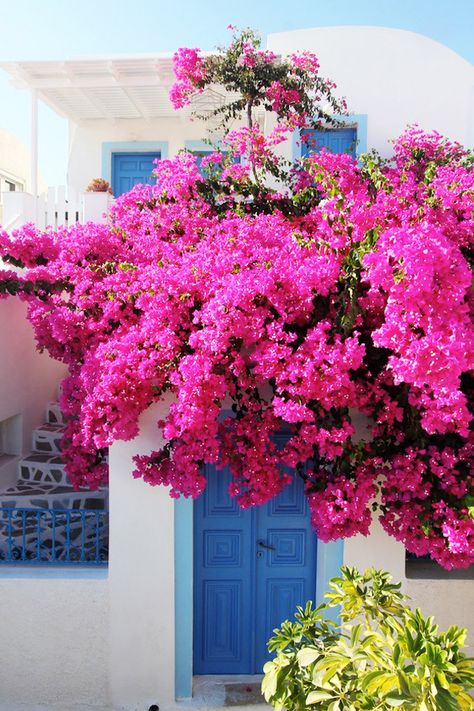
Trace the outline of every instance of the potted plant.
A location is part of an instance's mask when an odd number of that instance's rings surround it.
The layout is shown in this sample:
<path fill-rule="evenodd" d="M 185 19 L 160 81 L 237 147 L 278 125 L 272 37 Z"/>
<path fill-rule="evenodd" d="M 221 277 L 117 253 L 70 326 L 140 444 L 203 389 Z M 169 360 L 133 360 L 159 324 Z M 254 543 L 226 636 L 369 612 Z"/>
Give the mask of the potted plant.
<path fill-rule="evenodd" d="M 113 194 L 112 189 L 108 181 L 102 178 L 95 178 L 90 181 L 85 190 L 85 192 L 89 193 L 93 192 L 94 193 L 107 193 L 111 195 Z"/>
<path fill-rule="evenodd" d="M 444 711 L 474 709 L 474 700 L 469 694 L 474 685 L 474 663 L 462 651 L 467 631 L 454 625 L 445 632 L 440 632 L 432 617 L 425 617 L 419 609 L 413 610 L 406 604 L 407 597 L 400 592 L 400 584 L 394 584 L 387 572 L 370 568 L 361 574 L 357 569 L 343 566 L 340 577 L 330 581 L 331 592 L 326 594 L 327 602 L 314 609 L 309 601 L 304 609 L 298 606 L 294 621 L 285 621 L 269 641 L 269 650 L 276 652 L 276 657 L 265 665 L 262 691 L 267 701 L 277 710 L 297 711 L 308 708 L 329 711 L 357 711 L 361 709 L 386 710 L 395 708 L 425 711 L 437 709 Z M 339 623 L 326 618 L 328 610 L 339 607 Z"/>

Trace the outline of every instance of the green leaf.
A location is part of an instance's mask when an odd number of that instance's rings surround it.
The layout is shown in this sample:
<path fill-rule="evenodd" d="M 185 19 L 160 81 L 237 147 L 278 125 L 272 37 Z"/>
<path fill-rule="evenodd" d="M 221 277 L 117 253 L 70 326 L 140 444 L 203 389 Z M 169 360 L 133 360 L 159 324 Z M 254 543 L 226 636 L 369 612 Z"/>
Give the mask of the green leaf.
<path fill-rule="evenodd" d="M 382 670 L 376 670 L 366 675 L 361 685 L 364 690 L 370 695 L 371 694 L 378 693 L 383 694 L 390 691 L 396 684 L 397 678 L 395 674 Z"/>
<path fill-rule="evenodd" d="M 324 691 L 320 690 L 316 690 L 309 693 L 306 699 L 306 703 L 309 705 L 317 703 L 324 701 L 328 701 L 334 698 L 333 694 L 329 692 Z"/>
<path fill-rule="evenodd" d="M 401 647 L 399 643 L 396 643 L 393 648 L 393 660 L 395 665 L 398 666 L 399 664 L 400 659 L 401 655 Z"/>
<path fill-rule="evenodd" d="M 297 661 L 300 667 L 305 667 L 313 663 L 320 656 L 320 652 L 316 649 L 308 647 L 306 647 L 298 651 L 297 656 Z"/>
<path fill-rule="evenodd" d="M 357 624 L 352 627 L 351 634 L 350 643 L 351 641 L 351 646 L 355 646 L 359 640 L 362 632 L 363 626 L 362 624 Z"/>
<path fill-rule="evenodd" d="M 440 711 L 457 711 L 459 708 L 456 697 L 449 691 L 447 689 L 441 688 L 436 695 L 436 707 L 440 709 Z"/>
<path fill-rule="evenodd" d="M 410 687 L 407 679 L 405 674 L 401 669 L 397 670 L 397 676 L 400 688 L 402 693 L 409 696 L 411 692 L 410 691 Z"/>
<path fill-rule="evenodd" d="M 275 695 L 277 687 L 278 681 L 278 672 L 276 668 L 265 672 L 265 675 L 262 681 L 261 689 L 264 696 L 267 702 Z M 265 665 L 266 668 L 269 663 Z"/>
<path fill-rule="evenodd" d="M 383 698 L 387 704 L 392 707 L 399 707 L 408 702 L 412 701 L 411 697 L 405 695 L 401 693 L 393 692 L 387 695 Z"/>

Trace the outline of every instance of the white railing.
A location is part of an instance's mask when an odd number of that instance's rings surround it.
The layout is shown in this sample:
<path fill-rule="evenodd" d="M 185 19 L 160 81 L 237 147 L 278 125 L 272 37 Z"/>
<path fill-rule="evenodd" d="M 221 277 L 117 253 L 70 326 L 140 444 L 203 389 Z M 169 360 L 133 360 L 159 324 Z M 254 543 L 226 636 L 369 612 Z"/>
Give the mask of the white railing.
<path fill-rule="evenodd" d="M 26 222 L 32 222 L 42 229 L 49 225 L 55 229 L 61 226 L 70 226 L 78 222 L 82 223 L 90 221 L 101 223 L 106 222 L 106 215 L 114 198 L 107 193 L 84 193 L 79 195 L 70 190 L 67 194 L 64 185 L 56 188 L 49 188 L 47 194 L 37 197 L 25 192 L 2 192 L 3 212 L 3 228 L 8 231 L 16 229 Z"/>

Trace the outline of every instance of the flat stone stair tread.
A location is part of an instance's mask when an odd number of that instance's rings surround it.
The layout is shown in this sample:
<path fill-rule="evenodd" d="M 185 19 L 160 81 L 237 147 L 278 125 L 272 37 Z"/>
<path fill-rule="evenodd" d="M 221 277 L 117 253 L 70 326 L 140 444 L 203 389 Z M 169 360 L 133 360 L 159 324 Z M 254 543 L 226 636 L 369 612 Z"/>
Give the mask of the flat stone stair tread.
<path fill-rule="evenodd" d="M 65 430 L 65 425 L 61 424 L 52 424 L 46 423 L 34 429 L 32 438 L 33 444 L 33 450 L 36 452 L 45 452 L 53 454 L 59 454 L 61 451 L 61 440 Z"/>
<path fill-rule="evenodd" d="M 249 704 L 253 705 L 266 703 L 261 691 L 261 683 L 227 682 L 225 685 L 225 695 L 224 706 L 245 706 Z"/>
<path fill-rule="evenodd" d="M 19 470 L 18 481 L 24 481 L 40 483 L 41 482 L 60 485 L 71 486 L 65 469 L 65 465 L 61 458 L 58 454 L 40 453 L 36 452 L 22 458 L 19 462 L 18 468 Z M 108 489 L 107 485 L 101 485 L 98 490 Z M 79 490 L 89 490 L 89 487 L 79 487 Z M 104 458 L 107 464 L 108 459 Z"/>
<path fill-rule="evenodd" d="M 64 432 L 65 426 L 64 424 L 58 424 L 44 423 L 38 427 L 35 428 L 35 431 L 48 432 Z"/>
<path fill-rule="evenodd" d="M 87 487 L 81 487 L 77 489 L 68 483 L 59 483 L 46 481 L 31 481 L 18 479 L 14 486 L 4 490 L 0 494 L 0 500 L 2 496 L 25 495 L 30 495 L 31 492 L 40 494 L 42 492 L 48 495 L 61 494 L 66 493 L 71 496 L 81 496 L 86 495 L 101 498 L 107 495 L 107 488 L 104 487 L 92 490 Z"/>
<path fill-rule="evenodd" d="M 65 466 L 60 456 L 56 454 L 44 453 L 32 453 L 22 458 L 20 462 L 20 466 L 23 463 L 27 464 L 50 465 L 54 465 L 59 467 L 63 467 Z"/>
<path fill-rule="evenodd" d="M 188 706 L 196 711 L 203 708 L 216 710 L 231 707 L 237 709 L 257 709 L 271 708 L 266 704 L 261 692 L 262 675 L 203 675 L 193 677 L 193 699 L 179 704 L 183 706 Z"/>
<path fill-rule="evenodd" d="M 5 490 L 0 496 L 0 498 L 7 496 L 13 496 L 18 494 L 22 495 L 47 493 L 49 495 L 52 493 L 74 493 L 74 488 L 70 485 L 58 485 L 53 483 L 18 480 L 16 485 Z"/>
<path fill-rule="evenodd" d="M 101 499 L 105 498 L 106 492 L 100 489 L 92 491 L 84 488 L 77 490 L 70 485 L 58 485 L 54 483 L 39 482 L 18 480 L 15 486 L 8 488 L 0 494 L 0 502 L 5 499 L 6 500 L 13 497 L 20 497 L 43 496 L 47 497 L 68 495 L 72 499 L 94 498 Z"/>
<path fill-rule="evenodd" d="M 42 482 L 47 483 L 70 486 L 70 484 L 65 470 L 65 466 L 60 456 L 53 454 L 33 453 L 21 459 L 18 466 L 19 472 L 18 481 Z"/>

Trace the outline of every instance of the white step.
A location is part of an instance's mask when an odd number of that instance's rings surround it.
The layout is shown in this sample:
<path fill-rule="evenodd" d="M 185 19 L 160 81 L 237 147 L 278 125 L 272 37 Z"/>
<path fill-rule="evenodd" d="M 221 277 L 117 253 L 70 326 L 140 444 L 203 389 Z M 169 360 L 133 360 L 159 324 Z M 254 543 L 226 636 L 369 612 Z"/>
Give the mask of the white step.
<path fill-rule="evenodd" d="M 67 476 L 64 463 L 59 455 L 50 454 L 46 454 L 35 452 L 21 459 L 18 466 L 18 482 L 30 482 L 38 484 L 40 483 L 56 485 L 71 486 L 70 482 Z M 102 491 L 108 489 L 107 485 L 103 485 L 98 488 Z M 80 490 L 89 491 L 89 487 L 80 487 Z M 105 456 L 104 462 L 108 463 L 108 458 Z"/>
<path fill-rule="evenodd" d="M 61 440 L 65 429 L 64 425 L 45 424 L 33 430 L 32 444 L 34 452 L 42 453 L 57 454 L 61 454 Z"/>
<path fill-rule="evenodd" d="M 18 479 L 22 481 L 70 486 L 70 483 L 65 472 L 65 466 L 60 456 L 52 454 L 33 453 L 20 460 L 19 465 Z"/>
<path fill-rule="evenodd" d="M 48 404 L 46 411 L 46 422 L 53 425 L 58 424 L 63 425 L 65 422 L 63 414 L 61 410 L 58 402 L 52 402 Z"/>

